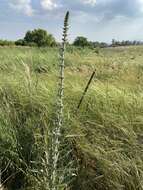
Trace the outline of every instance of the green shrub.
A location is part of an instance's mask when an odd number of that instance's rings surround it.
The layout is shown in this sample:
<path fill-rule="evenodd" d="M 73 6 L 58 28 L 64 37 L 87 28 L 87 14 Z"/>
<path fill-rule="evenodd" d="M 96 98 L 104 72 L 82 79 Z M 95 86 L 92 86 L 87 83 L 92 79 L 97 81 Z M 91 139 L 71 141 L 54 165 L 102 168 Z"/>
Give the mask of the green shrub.
<path fill-rule="evenodd" d="M 15 43 L 12 41 L 4 40 L 0 40 L 0 46 L 13 46 Z"/>
<path fill-rule="evenodd" d="M 40 29 L 36 29 L 32 31 L 28 31 L 25 35 L 24 40 L 27 44 L 27 45 L 32 44 L 32 43 L 37 44 L 38 47 L 49 46 L 51 47 L 56 45 L 56 42 L 54 38 L 51 34 L 48 34 L 46 30 Z"/>

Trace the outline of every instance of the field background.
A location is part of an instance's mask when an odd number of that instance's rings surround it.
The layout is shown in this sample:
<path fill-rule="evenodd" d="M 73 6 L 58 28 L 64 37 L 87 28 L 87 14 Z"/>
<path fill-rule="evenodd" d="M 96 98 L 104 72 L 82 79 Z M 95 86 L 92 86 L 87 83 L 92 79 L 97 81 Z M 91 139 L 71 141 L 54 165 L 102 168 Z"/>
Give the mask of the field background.
<path fill-rule="evenodd" d="M 134 47 L 96 49 L 92 50 L 79 48 L 69 47 L 67 49 L 65 65 L 65 93 L 64 104 L 65 102 L 64 129 L 68 142 L 73 149 L 72 155 L 76 161 L 75 165 L 77 170 L 75 179 L 71 182 L 71 189 L 76 190 L 143 190 L 143 46 L 132 46 Z M 43 149 L 43 141 L 42 133 L 44 128 L 48 128 L 50 122 L 54 111 L 54 106 L 56 101 L 59 54 L 58 49 L 54 48 L 4 47 L 0 49 L 0 159 L 0 167 L 2 171 L 6 169 L 2 176 L 4 182 L 9 176 L 14 175 L 5 184 L 10 189 L 17 189 L 21 188 L 26 189 L 39 188 L 34 176 L 31 171 L 40 169 L 40 165 L 34 163 L 39 162 Z M 77 105 L 85 87 L 94 69 L 96 69 L 96 75 L 91 85 L 80 110 L 75 114 Z"/>

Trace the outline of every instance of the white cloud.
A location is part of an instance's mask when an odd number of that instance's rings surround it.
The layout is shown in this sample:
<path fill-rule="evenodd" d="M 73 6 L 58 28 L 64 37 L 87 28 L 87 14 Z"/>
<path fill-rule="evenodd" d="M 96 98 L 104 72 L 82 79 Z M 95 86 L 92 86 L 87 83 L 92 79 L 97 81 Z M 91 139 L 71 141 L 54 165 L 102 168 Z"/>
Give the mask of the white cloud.
<path fill-rule="evenodd" d="M 56 0 L 41 0 L 41 5 L 43 9 L 48 10 L 52 10 L 58 7 L 58 4 L 54 1 Z"/>
<path fill-rule="evenodd" d="M 88 4 L 92 6 L 94 6 L 96 4 L 97 0 L 81 0 L 81 2 L 85 3 L 83 4 Z"/>
<path fill-rule="evenodd" d="M 143 0 L 138 0 L 140 7 L 140 9 L 143 13 Z"/>
<path fill-rule="evenodd" d="M 84 24 L 85 23 L 92 22 L 90 21 L 96 22 L 96 23 L 100 21 L 100 19 L 98 17 L 94 16 L 91 15 L 85 12 L 81 11 L 79 11 L 73 18 L 74 21 L 80 23 Z"/>
<path fill-rule="evenodd" d="M 31 5 L 31 0 L 10 0 L 10 6 L 14 9 L 18 11 L 22 12 L 27 15 L 30 16 L 32 16 L 34 13 L 34 11 Z"/>

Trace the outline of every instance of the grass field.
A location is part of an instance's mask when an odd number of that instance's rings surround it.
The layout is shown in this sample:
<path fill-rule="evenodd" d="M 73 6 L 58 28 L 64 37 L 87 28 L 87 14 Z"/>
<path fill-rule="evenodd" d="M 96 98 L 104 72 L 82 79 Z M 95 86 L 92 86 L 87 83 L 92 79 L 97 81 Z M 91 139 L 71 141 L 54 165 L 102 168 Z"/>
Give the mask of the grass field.
<path fill-rule="evenodd" d="M 123 48 L 111 48 L 96 50 L 69 48 L 67 49 L 65 65 L 65 96 L 64 101 L 65 105 L 64 118 L 64 130 L 66 135 L 67 141 L 72 148 L 72 154 L 71 158 L 75 160 L 76 174 L 70 185 L 72 190 L 143 190 L 143 47 L 141 46 Z M 52 119 L 52 113 L 54 112 L 57 92 L 58 62 L 58 49 L 18 48 L 7 48 L 0 48 L 0 167 L 2 175 L 2 183 L 6 180 L 5 184 L 8 188 L 13 190 L 21 188 L 25 189 L 40 189 L 37 182 L 38 178 L 33 171 L 39 171 L 41 166 L 38 163 L 41 158 L 43 150 L 43 139 L 42 135 L 43 129 L 48 128 L 49 124 Z M 94 69 L 96 69 L 96 75 L 87 93 L 80 110 L 75 114 L 77 105 L 85 87 Z"/>

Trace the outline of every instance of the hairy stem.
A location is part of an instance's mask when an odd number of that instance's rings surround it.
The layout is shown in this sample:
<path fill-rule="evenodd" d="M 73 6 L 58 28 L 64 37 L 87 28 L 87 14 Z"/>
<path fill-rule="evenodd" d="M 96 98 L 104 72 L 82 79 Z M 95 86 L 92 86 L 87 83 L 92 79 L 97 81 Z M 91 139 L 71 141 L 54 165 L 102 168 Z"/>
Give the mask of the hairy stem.
<path fill-rule="evenodd" d="M 61 129 L 63 122 L 63 107 L 64 89 L 64 76 L 65 58 L 65 54 L 67 38 L 68 27 L 69 13 L 70 12 L 67 12 L 65 17 L 64 24 L 63 32 L 62 45 L 60 55 L 60 69 L 59 84 L 58 95 L 57 100 L 58 98 L 57 105 L 57 113 L 56 124 L 52 131 L 53 135 L 52 144 L 52 159 L 53 163 L 51 180 L 52 184 L 51 183 L 52 190 L 57 190 L 58 188 L 58 164 L 60 151 L 59 149 L 60 145 L 61 133 Z"/>

